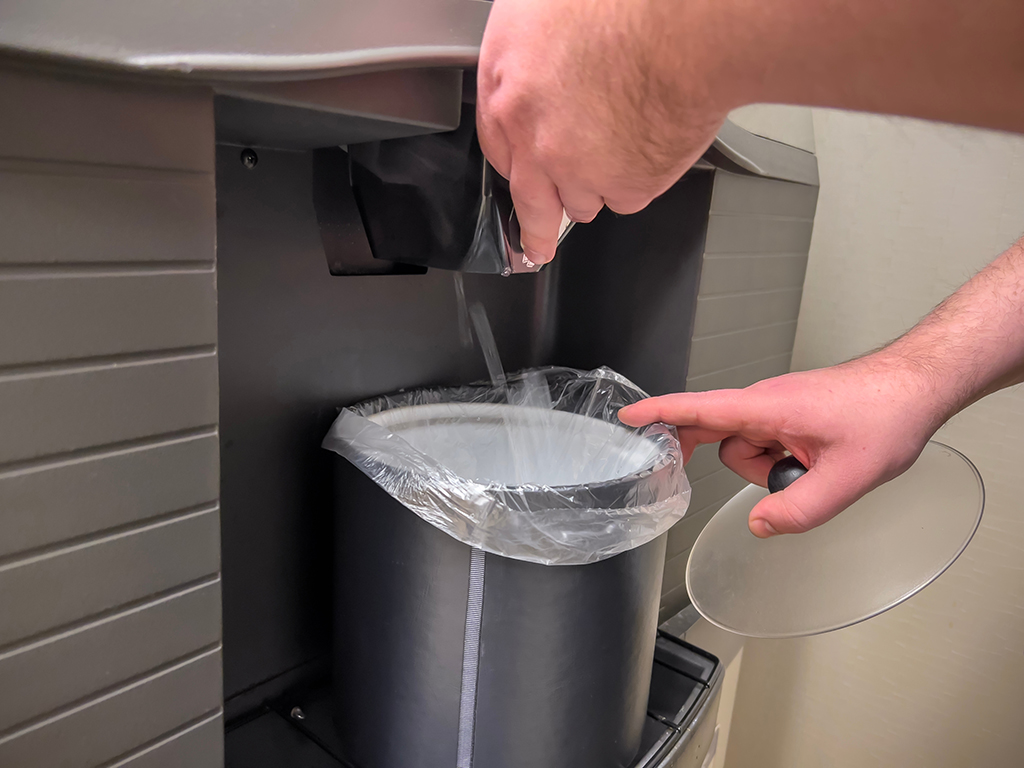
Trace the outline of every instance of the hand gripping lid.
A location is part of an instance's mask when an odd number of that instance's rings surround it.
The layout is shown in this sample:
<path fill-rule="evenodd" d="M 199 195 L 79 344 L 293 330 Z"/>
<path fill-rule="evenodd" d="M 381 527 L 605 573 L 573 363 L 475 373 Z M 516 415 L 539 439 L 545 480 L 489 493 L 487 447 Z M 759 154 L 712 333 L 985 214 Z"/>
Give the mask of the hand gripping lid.
<path fill-rule="evenodd" d="M 709 622 L 732 632 L 753 637 L 782 638 L 819 634 L 859 623 L 901 603 L 931 583 L 953 563 L 969 543 L 980 523 L 984 502 L 984 487 L 978 471 L 966 457 L 946 445 L 931 441 L 909 471 L 869 493 L 836 517 L 807 533 L 758 539 L 747 528 L 749 512 L 769 491 L 751 484 L 726 503 L 705 527 L 692 548 L 686 571 L 687 590 L 695 607 Z"/>

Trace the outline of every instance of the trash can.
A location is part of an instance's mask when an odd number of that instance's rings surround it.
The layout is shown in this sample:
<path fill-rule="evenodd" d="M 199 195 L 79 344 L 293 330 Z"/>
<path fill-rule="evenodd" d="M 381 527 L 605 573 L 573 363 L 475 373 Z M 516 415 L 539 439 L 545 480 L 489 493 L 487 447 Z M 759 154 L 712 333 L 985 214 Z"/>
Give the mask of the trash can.
<path fill-rule="evenodd" d="M 610 370 L 545 369 L 520 374 L 502 385 L 414 391 L 376 399 L 342 411 L 323 444 L 337 453 L 337 542 L 334 683 L 336 721 L 348 760 L 362 768 L 623 768 L 633 762 L 640 744 L 650 681 L 667 529 L 685 513 L 690 494 L 674 429 L 661 424 L 634 430 L 618 423 L 617 409 L 645 394 Z"/>

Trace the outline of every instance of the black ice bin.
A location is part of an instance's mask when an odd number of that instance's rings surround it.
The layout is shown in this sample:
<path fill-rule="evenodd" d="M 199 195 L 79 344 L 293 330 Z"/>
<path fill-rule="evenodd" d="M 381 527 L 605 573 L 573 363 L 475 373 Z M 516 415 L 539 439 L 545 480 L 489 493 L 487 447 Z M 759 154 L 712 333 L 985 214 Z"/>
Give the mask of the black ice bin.
<path fill-rule="evenodd" d="M 377 399 L 343 411 L 323 444 L 339 453 L 336 471 L 337 548 L 334 661 L 335 718 L 345 755 L 357 768 L 623 768 L 633 763 L 640 745 L 650 684 L 667 529 L 686 512 L 689 491 L 674 430 L 664 425 L 629 430 L 615 419 L 619 407 L 644 396 L 633 384 L 605 368 L 591 373 L 547 368 L 511 377 L 507 386 L 415 391 Z"/>

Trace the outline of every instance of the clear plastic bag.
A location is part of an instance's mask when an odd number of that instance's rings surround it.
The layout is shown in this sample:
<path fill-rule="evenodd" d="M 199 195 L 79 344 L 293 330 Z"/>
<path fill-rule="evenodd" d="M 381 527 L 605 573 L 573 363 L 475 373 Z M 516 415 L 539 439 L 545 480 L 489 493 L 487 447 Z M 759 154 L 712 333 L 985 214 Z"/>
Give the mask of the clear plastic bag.
<path fill-rule="evenodd" d="M 617 418 L 618 409 L 647 395 L 622 376 L 606 368 L 585 372 L 563 368 L 544 368 L 513 375 L 503 384 L 415 390 L 373 399 L 341 411 L 324 440 L 323 447 L 340 454 L 417 515 L 465 544 L 507 557 L 549 565 L 589 564 L 640 546 L 667 531 L 687 510 L 690 492 L 675 428 L 660 423 L 637 429 L 623 426 Z"/>

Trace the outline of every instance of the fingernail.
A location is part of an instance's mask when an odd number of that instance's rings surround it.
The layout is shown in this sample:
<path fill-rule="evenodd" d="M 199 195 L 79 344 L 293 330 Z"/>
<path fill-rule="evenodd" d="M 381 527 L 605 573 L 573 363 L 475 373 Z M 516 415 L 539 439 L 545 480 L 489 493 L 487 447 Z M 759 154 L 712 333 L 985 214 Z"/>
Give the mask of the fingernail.
<path fill-rule="evenodd" d="M 758 518 L 750 522 L 752 526 L 756 526 L 759 522 L 760 534 L 755 534 L 762 538 L 767 538 L 778 535 L 779 533 L 768 521 L 762 518 Z"/>
<path fill-rule="evenodd" d="M 533 262 L 537 264 L 545 264 L 550 261 L 550 257 L 540 252 L 530 249 L 526 249 L 525 252 L 526 256 Z"/>

